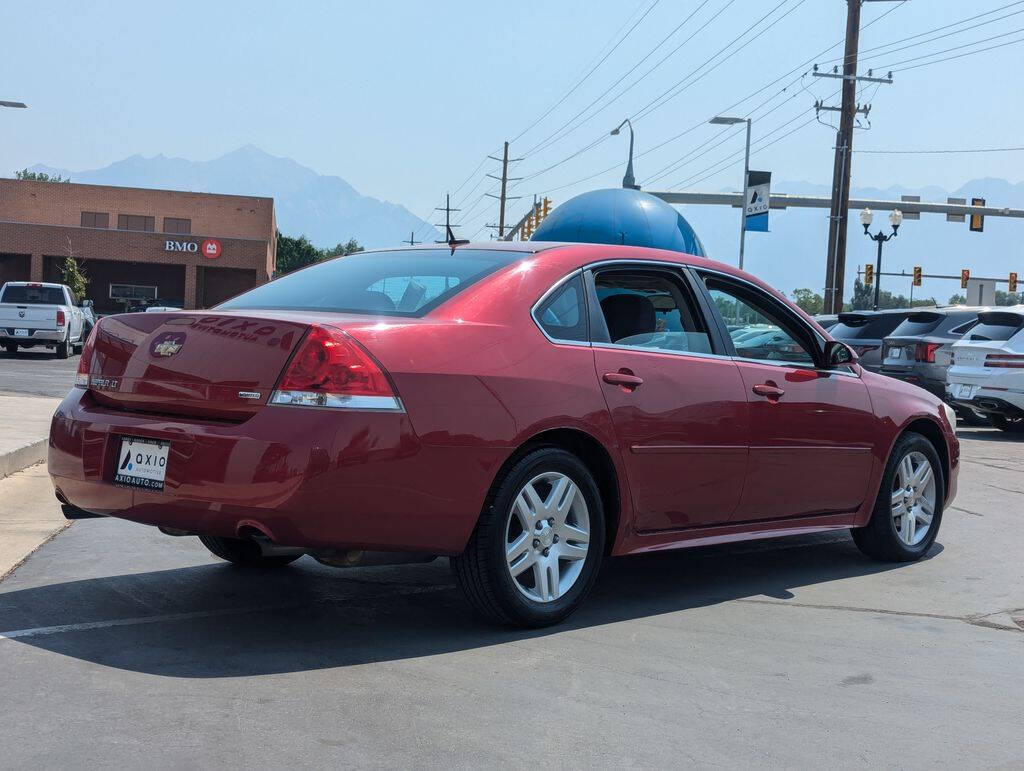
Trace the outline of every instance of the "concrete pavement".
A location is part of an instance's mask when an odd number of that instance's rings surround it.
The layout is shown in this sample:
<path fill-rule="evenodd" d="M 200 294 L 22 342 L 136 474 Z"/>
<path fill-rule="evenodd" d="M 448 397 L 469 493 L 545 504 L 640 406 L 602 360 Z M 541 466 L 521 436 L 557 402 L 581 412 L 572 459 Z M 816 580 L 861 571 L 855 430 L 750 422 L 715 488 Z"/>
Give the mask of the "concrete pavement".
<path fill-rule="evenodd" d="M 37 548 L 69 524 L 61 512 L 59 504 L 53 494 L 53 489 L 44 463 L 38 463 L 27 469 L 0 481 L 0 580 L 16 567 Z"/>
<path fill-rule="evenodd" d="M 58 359 L 51 350 L 36 348 L 10 354 L 0 350 L 0 391 L 50 397 L 63 398 L 72 387 L 80 358 L 78 354 L 65 359 Z"/>
<path fill-rule="evenodd" d="M 17 394 L 0 391 L 0 479 L 45 459 L 50 420 L 59 403 L 59 399 Z M 0 388 L 7 382 L 0 377 Z"/>
<path fill-rule="evenodd" d="M 213 560 L 194 538 L 169 538 L 152 529 L 112 520 L 80 521 L 41 548 L 0 585 L 0 743 L 9 766 L 110 765 L 159 767 L 288 765 L 295 766 L 644 766 L 713 765 L 782 766 L 1015 767 L 1021 764 L 1020 738 L 1024 733 L 1024 521 L 1024 442 L 993 430 L 964 430 L 960 496 L 946 513 L 936 548 L 920 563 L 896 565 L 866 561 L 843 533 L 615 560 L 607 565 L 588 604 L 565 625 L 533 633 L 496 629 L 470 616 L 442 559 L 428 565 L 339 571 L 303 559 L 283 571 L 243 572 Z M 39 479 L 39 496 L 53 495 Z"/>

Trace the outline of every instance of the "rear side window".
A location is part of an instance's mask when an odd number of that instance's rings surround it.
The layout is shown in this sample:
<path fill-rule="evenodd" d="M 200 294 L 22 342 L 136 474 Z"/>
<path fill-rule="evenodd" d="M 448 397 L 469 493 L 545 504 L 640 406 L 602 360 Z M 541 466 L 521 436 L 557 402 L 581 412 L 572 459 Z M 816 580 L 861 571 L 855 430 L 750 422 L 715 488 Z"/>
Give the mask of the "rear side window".
<path fill-rule="evenodd" d="M 896 313 L 859 316 L 855 315 L 841 314 L 839 323 L 829 329 L 830 336 L 838 340 L 863 339 L 880 339 L 890 335 L 907 316 Z"/>
<path fill-rule="evenodd" d="M 709 354 L 713 352 L 709 334 L 690 291 L 675 273 L 660 269 L 629 269 L 606 269 L 596 274 L 594 284 L 603 320 L 607 329 L 607 340 L 616 345 L 651 350 Z"/>
<path fill-rule="evenodd" d="M 64 304 L 66 299 L 62 289 L 55 287 L 9 286 L 4 291 L 0 301 L 6 303 L 29 304 L 48 304 L 57 305 Z"/>
<path fill-rule="evenodd" d="M 538 307 L 535 317 L 539 324 L 551 338 L 564 341 L 583 342 L 588 341 L 588 328 L 582 276 L 577 274 L 560 287 Z"/>
<path fill-rule="evenodd" d="M 1021 328 L 1024 321 L 1024 316 L 1015 313 L 999 312 L 980 313 L 978 322 L 965 337 L 972 341 L 1006 341 L 1015 335 Z"/>
<path fill-rule="evenodd" d="M 476 281 L 527 256 L 522 252 L 457 248 L 454 253 L 448 248 L 380 252 L 364 252 L 336 258 L 287 275 L 242 294 L 215 307 L 222 309 L 304 310 L 359 313 L 389 316 L 421 316 L 462 291 Z"/>

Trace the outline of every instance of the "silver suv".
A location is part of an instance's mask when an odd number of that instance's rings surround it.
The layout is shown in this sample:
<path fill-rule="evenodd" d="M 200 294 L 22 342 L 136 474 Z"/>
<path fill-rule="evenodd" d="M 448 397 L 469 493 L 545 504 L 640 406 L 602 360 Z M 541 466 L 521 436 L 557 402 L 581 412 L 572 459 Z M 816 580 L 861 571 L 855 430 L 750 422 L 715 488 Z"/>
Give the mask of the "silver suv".
<path fill-rule="evenodd" d="M 913 311 L 907 309 L 898 310 L 862 311 L 843 312 L 838 315 L 838 323 L 827 330 L 833 338 L 849 345 L 856 351 L 860 364 L 870 371 L 878 372 L 881 366 L 881 350 L 883 339 L 892 333 Z"/>

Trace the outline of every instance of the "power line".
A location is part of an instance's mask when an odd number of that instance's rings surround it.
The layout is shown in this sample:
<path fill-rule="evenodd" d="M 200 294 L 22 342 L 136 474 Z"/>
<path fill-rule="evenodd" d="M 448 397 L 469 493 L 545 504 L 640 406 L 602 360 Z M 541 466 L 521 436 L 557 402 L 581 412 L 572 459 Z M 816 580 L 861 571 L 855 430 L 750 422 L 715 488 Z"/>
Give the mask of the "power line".
<path fill-rule="evenodd" d="M 1024 147 L 1004 147 L 999 148 L 959 149 L 922 149 L 900 150 L 869 149 L 865 150 L 858 150 L 852 151 L 857 153 L 874 154 L 961 154 L 984 153 L 1013 152 L 1024 151 Z"/>
<path fill-rule="evenodd" d="M 583 77 L 578 80 L 564 95 L 529 125 L 513 138 L 510 142 L 514 143 L 546 117 L 559 106 L 586 81 L 629 36 L 636 28 L 658 4 L 661 0 L 654 0 L 643 14 L 600 60 L 595 63 Z M 630 15 L 624 25 L 613 36 L 612 40 L 618 35 L 622 28 L 629 24 L 629 20 L 636 14 L 636 9 Z"/>
<path fill-rule="evenodd" d="M 881 69 L 892 69 L 894 72 L 899 65 L 925 59 L 993 40 L 1005 37 L 1009 35 L 1024 32 L 1024 28 L 1019 28 L 1009 32 L 942 50 L 930 53 L 882 66 Z M 919 67 L 969 56 L 1021 42 L 1023 38 L 999 44 L 934 61 L 903 68 L 897 71 L 905 71 L 915 69 Z"/>

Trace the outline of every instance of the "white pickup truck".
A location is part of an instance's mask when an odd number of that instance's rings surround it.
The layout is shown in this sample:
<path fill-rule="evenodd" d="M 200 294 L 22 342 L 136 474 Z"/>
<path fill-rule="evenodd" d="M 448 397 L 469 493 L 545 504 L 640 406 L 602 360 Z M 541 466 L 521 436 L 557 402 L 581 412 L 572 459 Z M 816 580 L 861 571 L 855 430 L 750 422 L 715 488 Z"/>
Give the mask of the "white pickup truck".
<path fill-rule="evenodd" d="M 80 352 L 87 334 L 86 315 L 82 308 L 75 304 L 73 295 L 68 287 L 62 284 L 31 282 L 6 282 L 0 290 L 0 342 L 8 353 L 15 353 L 18 349 L 39 346 L 55 349 L 59 358 L 68 358 L 72 351 Z"/>

